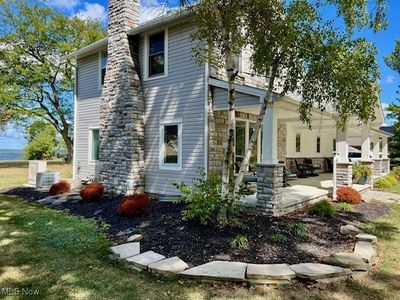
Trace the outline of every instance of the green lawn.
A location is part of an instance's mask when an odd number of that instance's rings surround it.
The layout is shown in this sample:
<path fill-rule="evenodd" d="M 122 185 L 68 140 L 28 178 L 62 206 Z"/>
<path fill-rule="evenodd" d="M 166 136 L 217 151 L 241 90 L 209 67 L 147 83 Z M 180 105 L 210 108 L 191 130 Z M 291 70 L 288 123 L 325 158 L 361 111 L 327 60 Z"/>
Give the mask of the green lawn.
<path fill-rule="evenodd" d="M 367 230 L 379 236 L 379 266 L 371 277 L 357 281 L 313 288 L 297 287 L 276 289 L 265 287 L 246 287 L 228 284 L 217 285 L 204 283 L 198 284 L 190 281 L 172 280 L 159 280 L 150 274 L 131 271 L 120 262 L 112 260 L 108 257 L 109 243 L 94 222 L 86 219 L 70 216 L 66 213 L 27 203 L 19 199 L 0 195 L 0 287 L 38 290 L 40 295 L 31 297 L 33 299 L 183 299 L 390 299 L 400 299 L 400 258 L 398 254 L 400 247 L 400 204 L 395 205 L 390 217 L 367 225 Z M 24 299 L 21 295 L 14 299 Z"/>
<path fill-rule="evenodd" d="M 6 188 L 20 186 L 27 183 L 28 179 L 28 161 L 7 161 L 5 162 L 0 162 L 0 188 Z M 55 171 L 60 173 L 61 178 L 72 178 L 72 164 L 66 164 L 61 161 L 48 161 L 48 171 Z"/>

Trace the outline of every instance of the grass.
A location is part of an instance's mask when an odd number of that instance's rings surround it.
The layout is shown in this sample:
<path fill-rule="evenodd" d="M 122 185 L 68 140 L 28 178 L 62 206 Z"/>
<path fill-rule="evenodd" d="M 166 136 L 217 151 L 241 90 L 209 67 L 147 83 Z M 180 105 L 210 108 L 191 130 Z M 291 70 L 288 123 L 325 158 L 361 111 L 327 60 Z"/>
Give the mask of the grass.
<path fill-rule="evenodd" d="M 28 161 L 6 161 L 4 162 L 0 162 L 0 188 L 6 188 L 15 187 L 27 184 L 28 178 Z M 48 161 L 48 171 L 60 172 L 61 178 L 72 178 L 72 165 L 63 163 L 62 161 Z"/>
<path fill-rule="evenodd" d="M 273 288 L 260 286 L 247 288 L 239 284 L 220 284 L 196 283 L 191 281 L 158 279 L 147 272 L 139 273 L 130 270 L 120 262 L 110 259 L 108 255 L 109 242 L 105 238 L 103 231 L 104 225 L 99 228 L 94 221 L 85 219 L 26 202 L 17 198 L 0 195 L 0 288 L 35 290 L 39 295 L 29 297 L 29 299 L 192 299 L 345 299 L 400 299 L 400 258 L 397 253 L 400 246 L 400 204 L 394 205 L 391 217 L 366 224 L 367 231 L 379 235 L 378 263 L 379 269 L 374 270 L 373 275 L 356 281 L 309 287 L 302 286 Z M 9 299 L 23 299 L 22 295 Z"/>

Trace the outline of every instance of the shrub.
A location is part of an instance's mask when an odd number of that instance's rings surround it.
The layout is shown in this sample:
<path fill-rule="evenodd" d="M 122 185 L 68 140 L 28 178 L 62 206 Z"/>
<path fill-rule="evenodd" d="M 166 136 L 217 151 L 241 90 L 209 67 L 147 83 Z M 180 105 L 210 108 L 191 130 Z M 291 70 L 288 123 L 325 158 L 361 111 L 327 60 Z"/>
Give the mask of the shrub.
<path fill-rule="evenodd" d="M 87 203 L 89 203 L 97 201 L 101 199 L 104 193 L 104 185 L 100 183 L 91 183 L 83 188 L 80 193 L 81 199 L 82 197 L 82 202 Z"/>
<path fill-rule="evenodd" d="M 337 190 L 337 200 L 341 202 L 344 202 L 352 204 L 359 204 L 363 201 L 362 200 L 360 193 L 354 189 L 350 187 L 342 187 Z"/>
<path fill-rule="evenodd" d="M 305 225 L 300 223 L 295 223 L 297 224 L 292 224 L 288 225 L 288 228 L 291 233 L 296 236 L 300 236 L 302 237 L 307 235 L 307 229 Z"/>
<path fill-rule="evenodd" d="M 336 211 L 331 202 L 327 200 L 322 200 L 309 206 L 308 211 L 311 215 L 315 215 L 323 217 L 333 217 L 336 213 Z"/>
<path fill-rule="evenodd" d="M 28 143 L 23 149 L 25 159 L 30 160 L 37 160 L 50 159 L 54 153 L 54 149 L 56 145 L 56 132 L 54 128 L 50 125 L 42 121 L 38 121 L 29 126 L 27 134 L 28 139 Z"/>
<path fill-rule="evenodd" d="M 396 166 L 398 167 L 394 167 L 391 172 L 392 176 L 393 174 L 397 180 L 400 180 L 400 166 Z"/>
<path fill-rule="evenodd" d="M 347 203 L 341 202 L 343 203 L 339 203 L 336 205 L 339 210 L 344 211 L 353 211 L 353 207 L 352 204 L 348 203 Z"/>
<path fill-rule="evenodd" d="M 212 173 L 208 176 L 205 173 L 203 169 L 200 173 L 200 177 L 193 179 L 192 185 L 187 185 L 183 183 L 174 183 L 174 186 L 179 190 L 182 195 L 179 201 L 187 204 L 182 213 L 183 219 L 190 220 L 197 220 L 202 224 L 206 224 L 217 220 L 218 218 L 218 214 L 223 207 L 224 203 L 221 197 L 221 180 L 218 174 Z M 226 220 L 225 221 L 233 219 L 237 212 L 236 200 L 230 202 L 229 206 L 224 207 L 226 210 Z M 219 220 L 221 222 L 224 220 Z"/>
<path fill-rule="evenodd" d="M 362 176 L 366 176 L 367 178 L 371 178 L 372 176 L 372 170 L 369 166 L 358 163 L 359 164 L 354 165 L 353 168 L 353 176 L 355 181 L 358 182 Z"/>
<path fill-rule="evenodd" d="M 243 235 L 240 234 L 238 235 L 229 241 L 229 245 L 233 248 L 246 248 L 248 245 L 248 239 Z"/>
<path fill-rule="evenodd" d="M 49 195 L 52 196 L 66 193 L 71 191 L 71 184 L 68 182 L 64 180 L 62 180 L 52 185 L 49 191 Z"/>
<path fill-rule="evenodd" d="M 283 243 L 287 240 L 286 236 L 285 236 L 282 234 L 278 233 L 271 236 L 271 241 L 276 244 Z"/>
<path fill-rule="evenodd" d="M 396 175 L 392 174 L 391 174 L 389 175 L 388 175 L 375 181 L 374 182 L 374 188 L 381 189 L 386 189 L 391 187 L 397 185 L 398 182 L 396 178 Z"/>
<path fill-rule="evenodd" d="M 147 195 L 143 194 L 135 194 L 137 195 L 128 196 L 123 199 L 118 205 L 117 208 L 117 212 L 119 215 L 126 216 L 138 217 L 144 214 L 144 213 L 148 211 L 150 204 L 150 199 Z"/>

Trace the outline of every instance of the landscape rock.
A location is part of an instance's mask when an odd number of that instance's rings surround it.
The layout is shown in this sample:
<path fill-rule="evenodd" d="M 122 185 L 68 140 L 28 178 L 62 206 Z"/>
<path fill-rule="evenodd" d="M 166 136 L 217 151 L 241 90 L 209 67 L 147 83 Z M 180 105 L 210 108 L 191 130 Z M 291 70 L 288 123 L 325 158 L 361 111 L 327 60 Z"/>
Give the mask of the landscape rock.
<path fill-rule="evenodd" d="M 350 269 L 354 271 L 356 270 L 359 271 L 364 271 L 368 269 L 368 265 L 364 262 L 363 258 L 359 255 L 354 253 L 335 253 L 325 258 L 323 262 L 327 264 L 341 267 Z"/>
<path fill-rule="evenodd" d="M 341 234 L 348 235 L 350 235 L 355 236 L 363 231 L 353 225 L 344 225 L 346 226 L 341 226 L 340 231 Z"/>
<path fill-rule="evenodd" d="M 126 260 L 131 263 L 132 263 L 137 267 L 141 269 L 147 269 L 148 266 L 152 264 L 161 260 L 165 259 L 165 256 L 159 254 L 152 251 L 149 251 L 135 256 L 129 257 Z"/>
<path fill-rule="evenodd" d="M 172 257 L 153 263 L 148 266 L 149 270 L 150 270 L 156 273 L 164 275 L 172 275 L 180 273 L 185 270 L 189 268 L 189 266 L 182 260 L 178 257 Z"/>
<path fill-rule="evenodd" d="M 303 263 L 299 264 L 291 265 L 290 268 L 296 273 L 297 277 L 310 280 L 316 280 L 328 278 L 339 277 L 345 276 L 351 274 L 351 270 L 337 266 L 333 266 L 325 264 L 313 263 Z"/>
<path fill-rule="evenodd" d="M 213 280 L 239 281 L 244 281 L 246 272 L 247 265 L 246 263 L 238 262 L 215 261 L 207 263 L 182 272 L 181 275 L 185 277 L 189 277 L 194 279 Z"/>
<path fill-rule="evenodd" d="M 363 233 L 361 233 L 356 235 L 356 239 L 359 241 L 363 241 L 372 243 L 376 243 L 377 241 L 377 237 L 374 235 Z"/>
<path fill-rule="evenodd" d="M 120 258 L 123 259 L 140 254 L 140 243 L 136 242 L 132 243 L 130 243 L 122 244 L 117 246 L 111 247 L 111 250 L 114 254 L 119 255 Z"/>
<path fill-rule="evenodd" d="M 360 255 L 363 259 L 365 262 L 370 263 L 372 262 L 376 255 L 376 253 L 372 245 L 372 243 L 363 241 L 358 241 L 355 246 L 354 251 L 354 253 Z"/>
<path fill-rule="evenodd" d="M 247 268 L 246 277 L 249 279 L 260 279 L 281 280 L 289 280 L 296 277 L 296 273 L 286 264 L 248 264 Z"/>
<path fill-rule="evenodd" d="M 142 240 L 143 238 L 144 237 L 140 234 L 135 234 L 131 236 L 127 239 L 127 242 L 137 242 Z"/>

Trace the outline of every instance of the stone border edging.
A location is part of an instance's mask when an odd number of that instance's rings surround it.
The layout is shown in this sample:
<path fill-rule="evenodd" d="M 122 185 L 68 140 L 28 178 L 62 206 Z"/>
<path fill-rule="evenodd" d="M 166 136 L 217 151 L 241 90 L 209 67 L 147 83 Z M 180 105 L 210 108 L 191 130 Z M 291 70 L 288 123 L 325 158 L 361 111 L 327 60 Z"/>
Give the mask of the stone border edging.
<path fill-rule="evenodd" d="M 150 251 L 140 253 L 140 245 L 139 241 L 144 237 L 139 234 L 129 237 L 127 243 L 111 247 L 111 252 L 115 254 L 120 259 L 124 260 L 137 271 L 147 270 L 162 276 L 178 276 L 191 279 L 203 281 L 247 282 L 251 284 L 276 285 L 281 285 L 290 284 L 295 280 L 308 280 L 326 283 L 355 277 L 368 274 L 369 267 L 374 261 L 377 254 L 372 244 L 377 242 L 377 236 L 364 233 L 358 228 L 352 225 L 345 225 L 340 228 L 340 233 L 354 236 L 356 240 L 353 253 L 336 253 L 324 258 L 323 263 L 301 263 L 292 265 L 284 264 L 253 264 L 240 262 L 222 261 L 214 261 L 191 268 L 189 268 L 188 264 L 178 257 L 173 257 L 167 258 L 160 254 Z"/>

